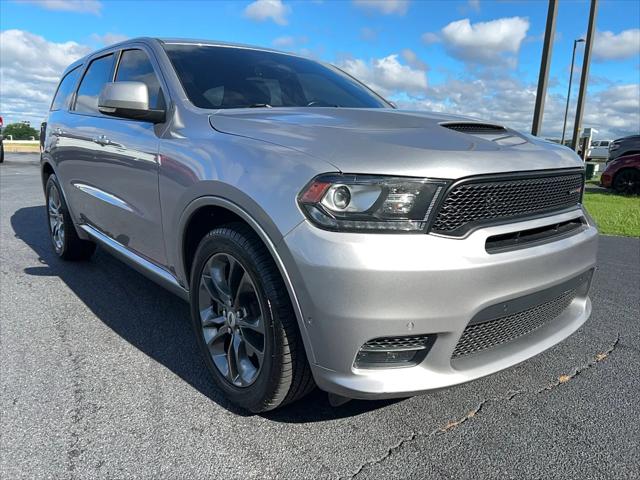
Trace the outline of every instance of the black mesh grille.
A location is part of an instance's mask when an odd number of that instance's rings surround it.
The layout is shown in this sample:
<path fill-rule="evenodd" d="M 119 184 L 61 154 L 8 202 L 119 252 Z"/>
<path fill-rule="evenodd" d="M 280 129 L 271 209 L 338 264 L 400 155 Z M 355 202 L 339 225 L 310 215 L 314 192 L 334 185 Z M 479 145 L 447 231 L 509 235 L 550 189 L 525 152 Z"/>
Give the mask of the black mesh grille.
<path fill-rule="evenodd" d="M 492 320 L 467 326 L 453 353 L 452 358 L 455 358 L 479 352 L 516 339 L 532 332 L 560 315 L 573 301 L 577 295 L 578 289 L 572 289 L 549 301 L 517 313 Z"/>
<path fill-rule="evenodd" d="M 535 178 L 515 178 L 502 180 L 482 181 L 472 179 L 454 186 L 448 193 L 439 208 L 431 228 L 433 232 L 454 236 L 463 235 L 472 226 L 483 223 L 497 223 L 505 220 L 555 211 L 575 206 L 580 203 L 583 184 L 583 175 L 579 173 L 551 176 L 543 176 Z"/>
<path fill-rule="evenodd" d="M 452 123 L 442 124 L 443 127 L 460 132 L 465 133 L 474 134 L 481 134 L 502 133 L 507 132 L 505 128 L 501 126 L 481 123 L 466 122 L 464 123 Z"/>
<path fill-rule="evenodd" d="M 389 337 L 378 338 L 368 341 L 362 346 L 361 350 L 371 351 L 378 350 L 398 350 L 421 349 L 426 348 L 430 340 L 431 335 L 421 335 L 419 336 Z"/>

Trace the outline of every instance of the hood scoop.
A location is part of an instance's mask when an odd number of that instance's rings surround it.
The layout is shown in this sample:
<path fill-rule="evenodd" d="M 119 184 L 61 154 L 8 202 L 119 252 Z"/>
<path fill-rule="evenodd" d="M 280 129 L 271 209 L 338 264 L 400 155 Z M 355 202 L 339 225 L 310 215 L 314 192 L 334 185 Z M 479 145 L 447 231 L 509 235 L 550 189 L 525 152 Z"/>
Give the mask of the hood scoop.
<path fill-rule="evenodd" d="M 485 123 L 473 122 L 449 122 L 440 124 L 442 127 L 462 133 L 473 134 L 486 134 L 490 135 L 495 134 L 503 134 L 508 131 L 502 126 Z"/>

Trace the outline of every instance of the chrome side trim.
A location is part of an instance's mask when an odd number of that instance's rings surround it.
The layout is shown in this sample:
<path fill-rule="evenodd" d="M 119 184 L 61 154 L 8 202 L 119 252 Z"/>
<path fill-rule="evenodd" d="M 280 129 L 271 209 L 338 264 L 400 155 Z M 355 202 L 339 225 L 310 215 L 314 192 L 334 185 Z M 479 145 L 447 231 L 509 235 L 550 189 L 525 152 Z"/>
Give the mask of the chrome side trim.
<path fill-rule="evenodd" d="M 72 185 L 85 193 L 105 202 L 133 213 L 134 211 L 130 205 L 120 198 L 114 195 L 104 191 L 92 186 L 85 184 L 76 182 L 72 182 Z"/>
<path fill-rule="evenodd" d="M 130 266 L 140 273 L 181 298 L 187 302 L 189 298 L 188 291 L 181 287 L 175 277 L 167 271 L 128 249 L 120 243 L 104 234 L 90 225 L 83 224 L 78 226 L 94 240 L 104 247 L 114 256 Z"/>

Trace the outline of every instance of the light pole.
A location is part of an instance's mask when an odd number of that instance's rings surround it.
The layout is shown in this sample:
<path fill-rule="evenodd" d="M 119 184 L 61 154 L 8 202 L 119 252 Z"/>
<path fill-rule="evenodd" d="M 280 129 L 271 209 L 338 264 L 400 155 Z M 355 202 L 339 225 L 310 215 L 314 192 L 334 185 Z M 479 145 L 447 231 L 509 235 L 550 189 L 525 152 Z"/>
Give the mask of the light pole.
<path fill-rule="evenodd" d="M 570 100 L 571 86 L 574 67 L 575 55 L 577 44 L 586 41 L 581 38 L 574 40 L 572 57 L 570 75 L 565 113 L 562 133 L 561 144 L 564 145 L 565 136 L 566 130 L 566 126 L 568 111 Z"/>

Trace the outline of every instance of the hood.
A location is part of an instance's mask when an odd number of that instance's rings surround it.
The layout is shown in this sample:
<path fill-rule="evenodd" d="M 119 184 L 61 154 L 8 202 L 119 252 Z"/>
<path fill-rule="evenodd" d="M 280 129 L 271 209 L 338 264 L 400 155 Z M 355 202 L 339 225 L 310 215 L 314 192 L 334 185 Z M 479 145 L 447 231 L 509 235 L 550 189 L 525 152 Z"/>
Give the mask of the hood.
<path fill-rule="evenodd" d="M 307 108 L 230 109 L 217 111 L 209 117 L 210 125 L 219 132 L 265 141 L 297 150 L 330 163 L 340 172 L 442 178 L 458 178 L 470 175 L 546 169 L 581 167 L 582 163 L 577 155 L 568 148 L 497 125 L 481 122 L 464 117 L 434 113 L 381 109 Z"/>

